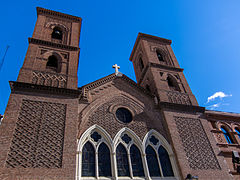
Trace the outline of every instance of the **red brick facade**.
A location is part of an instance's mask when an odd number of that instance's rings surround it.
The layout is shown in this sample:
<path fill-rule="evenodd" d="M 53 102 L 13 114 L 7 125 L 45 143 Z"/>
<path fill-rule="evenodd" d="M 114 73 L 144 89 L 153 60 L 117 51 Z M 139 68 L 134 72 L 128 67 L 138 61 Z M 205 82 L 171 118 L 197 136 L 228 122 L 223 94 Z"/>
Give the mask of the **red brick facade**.
<path fill-rule="evenodd" d="M 81 26 L 81 18 L 41 8 L 37 8 L 38 17 L 33 35 L 29 40 L 29 47 L 22 67 L 16 82 L 10 82 L 12 92 L 0 128 L 0 179 L 30 179 L 34 180 L 39 179 L 102 179 L 97 170 L 95 177 L 83 177 L 82 170 L 82 156 L 84 143 L 88 141 L 99 147 L 100 141 L 108 144 L 111 154 L 111 166 L 112 175 L 110 179 L 160 179 L 151 177 L 146 160 L 145 148 L 150 142 L 150 137 L 155 137 L 156 146 L 163 146 L 169 154 L 174 176 L 168 179 L 184 179 L 189 173 L 201 179 L 223 179 L 238 179 L 237 166 L 232 164 L 231 152 L 239 150 L 240 139 L 235 129 L 240 126 L 238 114 L 233 114 L 220 112 L 206 111 L 204 107 L 200 107 L 188 84 L 172 50 L 170 40 L 139 33 L 130 58 L 133 63 L 137 80 L 137 84 L 123 74 L 113 74 L 79 88 L 77 86 L 77 71 L 79 56 L 79 42 Z M 116 161 L 116 146 L 120 143 L 124 143 L 122 139 L 123 135 L 128 136 L 133 144 L 137 145 L 141 152 L 145 177 L 133 177 L 133 171 L 130 167 L 130 176 L 123 178 L 118 176 Z M 118 108 L 127 108 L 132 115 L 132 121 L 128 123 L 121 122 L 115 115 Z M 225 140 L 220 126 L 227 127 L 233 139 L 234 144 L 228 144 Z M 91 139 L 93 132 L 98 132 L 100 140 Z M 164 174 L 162 166 L 160 174 Z"/>

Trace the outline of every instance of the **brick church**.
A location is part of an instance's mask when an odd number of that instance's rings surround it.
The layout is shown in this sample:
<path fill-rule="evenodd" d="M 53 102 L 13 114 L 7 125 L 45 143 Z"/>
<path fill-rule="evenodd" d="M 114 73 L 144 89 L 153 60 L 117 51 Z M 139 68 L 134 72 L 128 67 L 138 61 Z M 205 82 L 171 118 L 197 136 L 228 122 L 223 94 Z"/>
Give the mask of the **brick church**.
<path fill-rule="evenodd" d="M 217 180 L 240 179 L 240 114 L 212 111 L 200 107 L 186 80 L 182 69 L 179 65 L 171 47 L 171 40 L 161 38 L 139 32 L 130 57 L 136 75 L 137 83 L 118 71 L 118 66 L 114 65 L 116 72 L 79 88 L 77 75 L 80 49 L 79 44 L 81 25 L 81 18 L 37 7 L 37 20 L 33 34 L 29 41 L 29 45 L 25 59 L 16 81 L 10 81 L 11 93 L 0 128 L 0 180 L 68 180 L 99 179 L 126 180 L 130 179 L 141 180 L 182 180 L 186 179 Z"/>

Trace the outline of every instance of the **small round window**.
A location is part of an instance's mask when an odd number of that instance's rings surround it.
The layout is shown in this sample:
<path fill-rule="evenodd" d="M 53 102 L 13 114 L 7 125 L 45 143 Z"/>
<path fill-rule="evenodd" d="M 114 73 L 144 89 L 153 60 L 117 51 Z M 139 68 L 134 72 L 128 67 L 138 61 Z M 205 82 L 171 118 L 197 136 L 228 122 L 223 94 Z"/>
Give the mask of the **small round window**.
<path fill-rule="evenodd" d="M 130 111 L 128 109 L 124 108 L 118 108 L 116 112 L 116 115 L 117 119 L 124 123 L 128 123 L 132 121 L 132 115 Z"/>

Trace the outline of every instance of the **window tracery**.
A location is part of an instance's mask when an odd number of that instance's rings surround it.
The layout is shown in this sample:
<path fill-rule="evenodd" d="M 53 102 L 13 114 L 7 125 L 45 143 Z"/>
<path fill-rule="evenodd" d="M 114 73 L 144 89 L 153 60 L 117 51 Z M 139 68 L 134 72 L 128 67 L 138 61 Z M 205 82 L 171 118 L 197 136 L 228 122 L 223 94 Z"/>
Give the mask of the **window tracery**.
<path fill-rule="evenodd" d="M 176 179 L 176 165 L 172 166 L 173 159 L 169 155 L 169 151 L 173 153 L 166 140 L 159 134 L 153 130 L 146 134 L 143 143 L 136 134 L 128 128 L 124 128 L 119 131 L 112 141 L 111 138 L 104 129 L 96 125 L 92 127 L 88 129 L 82 136 L 79 141 L 79 147 L 80 153 L 78 157 L 79 160 L 77 174 L 77 179 L 97 179 L 101 177 L 105 179 L 112 179 L 114 175 L 116 179 L 118 177 L 123 177 L 126 179 L 150 179 L 150 177 L 156 179 L 164 179 L 164 177 L 171 177 L 172 179 Z"/>

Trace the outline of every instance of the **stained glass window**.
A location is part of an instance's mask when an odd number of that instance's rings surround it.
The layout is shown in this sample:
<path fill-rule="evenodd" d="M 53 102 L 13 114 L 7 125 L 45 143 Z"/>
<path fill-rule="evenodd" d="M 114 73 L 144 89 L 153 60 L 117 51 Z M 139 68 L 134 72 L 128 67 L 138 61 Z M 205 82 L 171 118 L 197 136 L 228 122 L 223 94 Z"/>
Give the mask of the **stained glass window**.
<path fill-rule="evenodd" d="M 146 149 L 146 156 L 148 167 L 149 172 L 151 177 L 157 177 L 161 176 L 161 175 L 158 163 L 157 156 L 153 148 L 149 145 L 148 145 Z"/>
<path fill-rule="evenodd" d="M 126 134 L 124 134 L 121 139 L 127 144 L 131 141 L 131 138 Z"/>
<path fill-rule="evenodd" d="M 120 143 L 117 147 L 116 152 L 117 164 L 118 176 L 130 176 L 129 168 L 129 164 L 128 159 L 127 152 L 124 146 Z"/>
<path fill-rule="evenodd" d="M 90 142 L 87 142 L 84 146 L 82 152 L 82 176 L 90 176 L 95 177 L 95 152 L 94 148 Z"/>
<path fill-rule="evenodd" d="M 101 134 L 100 136 L 97 132 L 93 132 L 95 133 L 91 134 L 91 138 L 96 142 L 98 142 L 99 139 L 101 139 Z"/>
<path fill-rule="evenodd" d="M 164 147 L 162 146 L 160 146 L 158 150 L 158 153 L 162 169 L 163 175 L 164 177 L 173 176 L 174 176 L 174 175 L 171 164 L 168 153 Z"/>
<path fill-rule="evenodd" d="M 111 164 L 110 153 L 109 149 L 105 143 L 101 143 L 101 144 L 98 149 L 98 162 L 99 176 L 103 176 L 108 177 L 112 176 L 111 169 Z"/>
<path fill-rule="evenodd" d="M 152 144 L 157 145 L 157 144 L 159 141 L 156 137 L 152 135 L 150 139 L 149 139 Z"/>
<path fill-rule="evenodd" d="M 132 114 L 131 113 L 128 109 L 124 108 L 118 108 L 116 112 L 116 117 L 117 115 L 118 120 L 122 121 L 120 122 L 128 123 L 132 121 Z"/>
<path fill-rule="evenodd" d="M 143 167 L 141 154 L 139 150 L 136 145 L 133 144 L 130 149 L 130 153 L 132 168 L 133 176 L 144 177 L 144 171 Z"/>
<path fill-rule="evenodd" d="M 221 127 L 221 129 L 228 144 L 233 144 L 233 141 L 230 135 L 227 130 L 223 127 Z"/>

